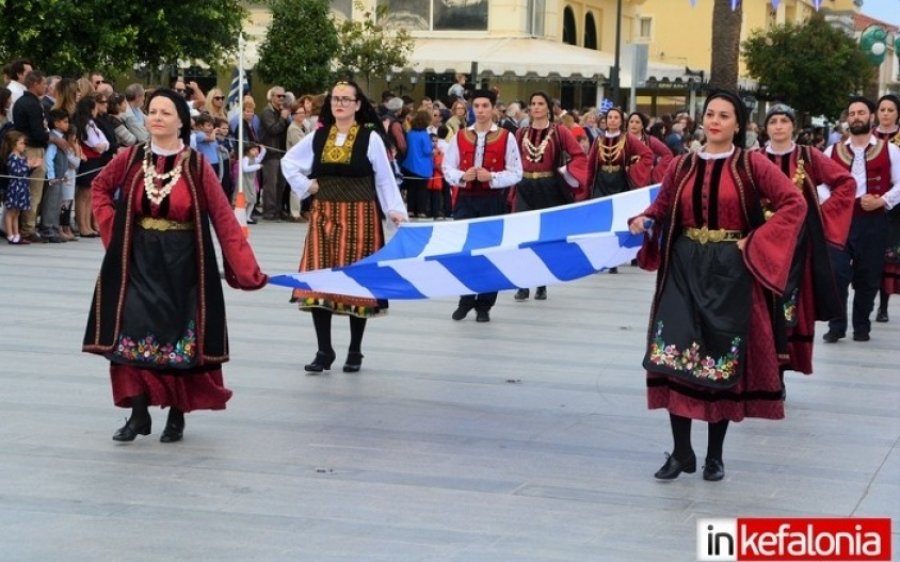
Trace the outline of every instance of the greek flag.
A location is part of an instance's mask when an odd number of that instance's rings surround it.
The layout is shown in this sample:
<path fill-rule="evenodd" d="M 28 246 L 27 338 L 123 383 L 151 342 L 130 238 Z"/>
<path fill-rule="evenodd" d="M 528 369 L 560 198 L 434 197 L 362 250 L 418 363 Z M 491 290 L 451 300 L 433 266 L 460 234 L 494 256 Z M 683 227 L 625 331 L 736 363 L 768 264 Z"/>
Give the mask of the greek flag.
<path fill-rule="evenodd" d="M 609 113 L 607 112 L 614 107 L 614 102 L 607 98 L 603 98 L 600 105 L 600 113 L 603 114 Z"/>
<path fill-rule="evenodd" d="M 643 238 L 628 231 L 627 219 L 642 213 L 658 194 L 659 185 L 607 197 L 549 209 L 459 221 L 431 223 L 407 223 L 400 227 L 395 236 L 378 252 L 347 267 L 279 275 L 270 278 L 271 284 L 358 297 L 392 299 L 420 299 L 445 297 L 554 284 L 570 281 L 626 263 L 635 257 Z"/>
<path fill-rule="evenodd" d="M 235 67 L 232 77 L 226 103 L 226 113 L 230 119 L 241 112 L 242 101 L 243 95 L 247 94 L 250 90 L 250 86 L 245 71 L 244 74 L 244 91 L 242 95 L 239 91 L 240 87 L 240 75 L 239 70 Z"/>

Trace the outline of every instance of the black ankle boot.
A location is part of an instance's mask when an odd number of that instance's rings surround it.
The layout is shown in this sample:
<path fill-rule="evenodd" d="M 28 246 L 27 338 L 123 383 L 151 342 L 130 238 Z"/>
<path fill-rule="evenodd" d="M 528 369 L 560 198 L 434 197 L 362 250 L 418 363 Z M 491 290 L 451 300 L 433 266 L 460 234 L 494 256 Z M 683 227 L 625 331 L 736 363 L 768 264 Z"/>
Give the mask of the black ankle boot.
<path fill-rule="evenodd" d="M 883 322 L 881 323 L 889 322 L 888 311 L 887 313 L 887 308 L 879 308 L 877 312 L 876 319 L 877 322 Z"/>
<path fill-rule="evenodd" d="M 140 395 L 131 398 L 132 411 L 131 415 L 123 426 L 114 433 L 113 440 L 121 442 L 129 442 L 134 440 L 137 435 L 149 435 L 151 431 L 152 420 L 148 411 L 148 397 L 145 395 Z"/>
<path fill-rule="evenodd" d="M 160 442 L 165 443 L 170 443 L 182 440 L 185 424 L 184 412 L 174 407 L 170 407 L 166 425 L 160 437 Z"/>
<path fill-rule="evenodd" d="M 535 300 L 546 300 L 547 298 L 547 290 L 546 286 L 541 286 L 537 288 L 537 289 L 535 297 Z"/>
<path fill-rule="evenodd" d="M 137 435 L 149 435 L 151 432 L 152 419 L 148 416 L 142 419 L 133 415 L 126 421 L 125 425 L 118 429 L 113 436 L 113 440 L 121 442 L 129 442 L 134 440 Z"/>
<path fill-rule="evenodd" d="M 665 463 L 654 475 L 655 478 L 663 480 L 671 480 L 676 478 L 683 472 L 690 474 L 696 472 L 696 457 L 692 452 L 690 457 L 683 461 L 678 460 L 674 454 L 668 455 Z"/>
<path fill-rule="evenodd" d="M 721 459 L 711 458 L 707 457 L 703 469 L 703 479 L 707 481 L 721 481 L 724 477 L 724 464 Z"/>
<path fill-rule="evenodd" d="M 310 372 L 321 372 L 324 370 L 329 370 L 336 357 L 335 351 L 328 352 L 318 351 L 314 360 L 310 363 L 304 366 L 305 371 Z"/>
<path fill-rule="evenodd" d="M 364 357 L 362 353 L 357 351 L 349 351 L 344 365 L 343 366 L 343 372 L 357 372 L 360 370 L 363 357 Z"/>

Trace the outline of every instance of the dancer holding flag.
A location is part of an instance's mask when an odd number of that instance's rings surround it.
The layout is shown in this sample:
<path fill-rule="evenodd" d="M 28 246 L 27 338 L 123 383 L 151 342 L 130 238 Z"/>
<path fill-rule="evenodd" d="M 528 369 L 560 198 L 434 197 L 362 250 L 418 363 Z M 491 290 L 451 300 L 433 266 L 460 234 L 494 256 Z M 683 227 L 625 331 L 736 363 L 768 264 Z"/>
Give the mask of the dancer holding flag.
<path fill-rule="evenodd" d="M 548 94 L 540 91 L 532 94 L 529 103 L 531 121 L 529 126 L 519 129 L 516 134 L 523 170 L 522 181 L 516 186 L 514 208 L 516 212 L 549 208 L 573 202 L 576 190 L 586 185 L 587 157 L 568 127 L 553 124 L 552 102 Z M 530 290 L 522 287 L 515 293 L 515 300 L 522 301 L 528 299 Z M 538 301 L 546 299 L 546 286 L 538 286 L 535 297 Z"/>
<path fill-rule="evenodd" d="M 301 200 L 315 194 L 306 241 L 299 268 L 301 272 L 349 265 L 374 253 L 385 244 L 381 216 L 385 215 L 395 226 L 409 219 L 387 155 L 381 122 L 367 97 L 355 82 L 337 82 L 326 99 L 320 118 L 321 127 L 305 137 L 284 156 L 281 164 L 283 173 L 291 187 Z M 387 301 L 347 296 L 300 289 L 295 289 L 292 298 L 302 310 L 311 311 L 319 347 L 314 360 L 303 368 L 308 372 L 317 373 L 330 369 L 336 357 L 331 338 L 331 321 L 334 314 L 349 316 L 351 337 L 347 358 L 343 367 L 344 372 L 358 372 L 363 358 L 361 347 L 367 318 L 387 313 Z"/>
<path fill-rule="evenodd" d="M 668 409 L 675 450 L 654 476 L 667 481 L 696 471 L 696 458 L 691 443 L 691 419 L 706 421 L 710 429 L 703 479 L 713 481 L 724 479 L 723 444 L 729 422 L 751 417 L 783 419 L 784 405 L 769 305 L 773 295 L 783 292 L 794 253 L 794 246 L 806 212 L 805 200 L 794 184 L 761 154 L 743 151 L 747 114 L 741 99 L 730 91 L 712 93 L 704 104 L 703 123 L 708 142 L 700 153 L 681 156 L 670 166 L 657 199 L 639 216 L 629 221 L 632 233 L 644 232 L 651 219 L 655 224 L 638 259 L 643 268 L 658 269 L 657 286 L 652 307 L 645 364 L 649 408 Z M 766 222 L 760 200 L 766 198 L 775 214 Z"/>
<path fill-rule="evenodd" d="M 197 409 L 224 409 L 232 393 L 223 384 L 221 365 L 229 359 L 224 300 L 210 225 L 214 227 L 224 261 L 226 282 L 233 287 L 249 290 L 264 287 L 267 282 L 233 214 L 230 204 L 209 163 L 190 147 L 191 121 L 187 102 L 173 90 L 159 89 L 150 96 L 148 122 L 151 141 L 118 154 L 93 181 L 93 206 L 106 252 L 96 285 L 82 349 L 108 358 L 115 405 L 133 409 L 129 420 L 112 436 L 115 441 L 129 441 L 151 432 L 150 404 L 171 408 L 161 442 L 181 441 L 185 425 L 184 414 Z"/>

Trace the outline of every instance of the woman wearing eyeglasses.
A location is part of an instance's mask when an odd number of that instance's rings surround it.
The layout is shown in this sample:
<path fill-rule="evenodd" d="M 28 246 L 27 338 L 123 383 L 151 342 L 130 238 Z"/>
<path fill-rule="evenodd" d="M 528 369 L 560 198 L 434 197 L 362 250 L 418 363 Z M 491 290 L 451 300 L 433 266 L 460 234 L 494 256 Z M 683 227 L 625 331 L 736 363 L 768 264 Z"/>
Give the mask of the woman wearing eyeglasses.
<path fill-rule="evenodd" d="M 302 199 L 314 194 L 309 228 L 299 268 L 301 272 L 349 265 L 372 254 L 384 245 L 381 217 L 386 216 L 395 226 L 409 219 L 388 158 L 380 120 L 369 100 L 354 82 L 338 82 L 326 98 L 319 120 L 321 126 L 313 133 L 306 136 L 285 155 L 281 163 L 283 173 L 294 192 Z M 343 367 L 344 372 L 359 372 L 362 360 L 361 346 L 367 318 L 387 313 L 387 301 L 346 296 L 299 289 L 292 294 L 292 302 L 299 302 L 299 309 L 312 312 L 318 347 L 315 359 L 304 367 L 307 372 L 318 373 L 329 369 L 336 357 L 331 338 L 331 321 L 334 314 L 349 316 L 351 336 L 347 358 Z"/>

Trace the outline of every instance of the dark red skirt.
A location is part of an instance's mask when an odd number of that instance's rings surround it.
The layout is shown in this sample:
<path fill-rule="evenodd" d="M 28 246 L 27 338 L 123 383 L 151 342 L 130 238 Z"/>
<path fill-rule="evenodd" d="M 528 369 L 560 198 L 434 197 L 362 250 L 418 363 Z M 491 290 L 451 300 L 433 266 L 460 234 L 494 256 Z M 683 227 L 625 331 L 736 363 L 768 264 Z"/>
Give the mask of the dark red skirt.
<path fill-rule="evenodd" d="M 197 410 L 223 410 L 233 393 L 225 387 L 221 367 L 199 373 L 186 374 L 182 371 L 174 371 L 170 372 L 144 369 L 120 364 L 110 364 L 110 372 L 113 395 L 115 405 L 121 407 L 131 407 L 131 398 L 143 394 L 148 394 L 150 406 L 174 407 L 186 412 Z"/>

